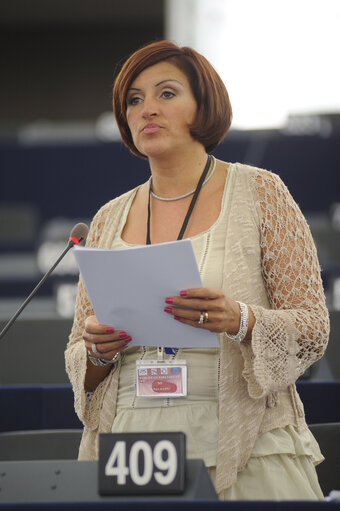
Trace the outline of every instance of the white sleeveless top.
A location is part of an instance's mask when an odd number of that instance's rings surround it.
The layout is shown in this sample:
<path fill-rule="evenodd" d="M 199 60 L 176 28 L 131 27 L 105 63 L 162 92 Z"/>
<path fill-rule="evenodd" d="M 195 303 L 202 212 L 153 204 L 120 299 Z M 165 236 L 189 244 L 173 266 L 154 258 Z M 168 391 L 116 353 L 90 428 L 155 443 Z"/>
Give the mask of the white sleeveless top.
<path fill-rule="evenodd" d="M 188 388 L 187 397 L 179 398 L 155 398 L 135 397 L 135 374 L 136 360 L 157 359 L 157 341 L 155 338 L 155 347 L 130 347 L 124 350 L 120 374 L 116 416 L 113 423 L 112 432 L 181 431 L 186 434 L 186 449 L 188 458 L 202 458 L 208 467 L 216 465 L 218 429 L 218 391 L 219 369 L 219 348 L 204 348 L 178 349 L 175 355 L 163 355 L 167 358 L 183 358 L 187 361 L 188 373 Z M 222 288 L 222 274 L 227 220 L 225 212 L 229 189 L 230 177 L 234 167 L 230 164 L 224 190 L 219 217 L 209 229 L 191 238 L 193 248 L 203 286 Z M 134 246 L 122 240 L 121 235 L 135 193 L 127 204 L 121 218 L 119 227 L 112 244 L 112 249 L 120 249 Z M 166 304 L 160 303 L 160 308 Z"/>

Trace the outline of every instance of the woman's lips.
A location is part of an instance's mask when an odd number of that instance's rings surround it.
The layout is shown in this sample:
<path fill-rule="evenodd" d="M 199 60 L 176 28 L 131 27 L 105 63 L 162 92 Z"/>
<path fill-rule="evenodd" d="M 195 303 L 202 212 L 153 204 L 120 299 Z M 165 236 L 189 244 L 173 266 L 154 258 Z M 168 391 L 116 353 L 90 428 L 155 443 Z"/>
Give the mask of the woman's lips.
<path fill-rule="evenodd" d="M 159 125 L 155 124 L 147 124 L 142 130 L 142 132 L 147 134 L 151 133 L 155 133 L 161 129 L 161 127 Z"/>

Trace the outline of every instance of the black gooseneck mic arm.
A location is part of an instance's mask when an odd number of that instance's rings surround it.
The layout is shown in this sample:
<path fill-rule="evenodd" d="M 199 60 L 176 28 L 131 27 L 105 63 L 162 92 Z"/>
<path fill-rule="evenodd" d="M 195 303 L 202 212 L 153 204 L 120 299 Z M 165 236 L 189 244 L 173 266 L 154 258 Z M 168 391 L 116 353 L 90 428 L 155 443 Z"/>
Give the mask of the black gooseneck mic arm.
<path fill-rule="evenodd" d="M 17 311 L 7 323 L 3 329 L 0 333 L 0 340 L 4 336 L 9 329 L 27 305 L 35 295 L 50 275 L 67 253 L 74 245 L 77 245 L 86 238 L 88 231 L 87 225 L 83 223 L 80 223 L 75 225 L 71 232 L 68 243 L 66 247 L 62 253 L 53 265 L 43 277 L 37 285 L 23 303 Z"/>

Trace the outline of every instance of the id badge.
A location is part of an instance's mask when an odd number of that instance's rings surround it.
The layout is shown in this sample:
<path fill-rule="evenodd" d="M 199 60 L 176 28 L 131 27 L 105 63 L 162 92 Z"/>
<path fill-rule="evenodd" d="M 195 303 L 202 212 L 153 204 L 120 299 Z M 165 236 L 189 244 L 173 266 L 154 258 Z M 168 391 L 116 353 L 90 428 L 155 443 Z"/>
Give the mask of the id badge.
<path fill-rule="evenodd" d="M 136 361 L 136 395 L 139 397 L 183 397 L 187 395 L 187 365 L 185 360 L 177 359 L 179 360 L 169 360 L 165 361 L 153 360 L 140 360 Z"/>

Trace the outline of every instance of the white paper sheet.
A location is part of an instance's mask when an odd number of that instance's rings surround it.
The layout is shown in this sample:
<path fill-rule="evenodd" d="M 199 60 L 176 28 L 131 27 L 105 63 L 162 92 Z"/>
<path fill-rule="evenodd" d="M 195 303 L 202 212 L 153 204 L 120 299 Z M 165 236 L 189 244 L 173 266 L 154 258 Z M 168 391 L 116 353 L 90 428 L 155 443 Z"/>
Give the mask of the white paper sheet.
<path fill-rule="evenodd" d="M 115 250 L 75 247 L 73 251 L 97 318 L 100 323 L 111 325 L 116 329 L 126 331 L 132 338 L 130 345 L 181 347 L 219 347 L 217 334 L 198 328 L 183 324 L 173 319 L 173 315 L 164 312 L 166 296 L 178 295 L 181 289 L 201 287 L 201 281 L 190 239 L 173 242 Z"/>

